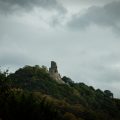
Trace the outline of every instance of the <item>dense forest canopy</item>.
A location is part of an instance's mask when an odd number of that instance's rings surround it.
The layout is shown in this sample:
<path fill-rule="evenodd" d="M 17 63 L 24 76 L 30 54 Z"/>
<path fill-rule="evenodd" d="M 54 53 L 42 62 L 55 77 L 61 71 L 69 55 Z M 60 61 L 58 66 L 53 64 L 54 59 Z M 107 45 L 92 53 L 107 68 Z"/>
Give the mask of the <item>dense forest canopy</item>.
<path fill-rule="evenodd" d="M 38 120 L 102 120 L 119 120 L 120 116 L 120 100 L 113 97 L 113 93 L 109 90 L 107 90 L 103 91 L 99 89 L 95 89 L 91 86 L 88 86 L 83 83 L 76 83 L 68 77 L 64 76 L 62 79 L 64 82 L 64 84 L 60 84 L 56 82 L 53 78 L 51 78 L 47 69 L 48 68 L 44 66 L 40 67 L 39 65 L 34 65 L 36 66 L 26 66 L 17 70 L 15 73 L 9 73 L 8 75 L 8 70 L 4 72 L 0 71 L 0 119 L 5 120 L 19 120 L 23 119 Z"/>

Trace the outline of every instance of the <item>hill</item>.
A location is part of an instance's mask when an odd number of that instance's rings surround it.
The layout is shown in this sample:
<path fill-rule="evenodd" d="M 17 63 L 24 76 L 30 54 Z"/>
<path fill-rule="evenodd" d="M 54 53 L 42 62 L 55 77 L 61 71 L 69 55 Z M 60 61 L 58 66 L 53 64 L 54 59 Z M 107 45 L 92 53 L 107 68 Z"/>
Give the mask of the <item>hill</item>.
<path fill-rule="evenodd" d="M 0 83 L 1 81 L 0 90 L 0 118 L 4 120 L 26 119 L 35 120 L 57 120 L 55 119 L 62 120 L 115 120 L 119 120 L 120 116 L 120 100 L 114 98 L 112 92 L 108 90 L 103 91 L 99 89 L 95 89 L 91 86 L 88 86 L 83 83 L 75 83 L 69 78 L 65 76 L 63 78 L 59 78 L 59 80 L 64 82 L 60 82 L 53 77 L 45 66 L 39 67 L 41 66 L 35 65 L 37 66 L 26 66 L 17 70 L 15 73 L 7 74 L 7 72 L 0 72 Z"/>

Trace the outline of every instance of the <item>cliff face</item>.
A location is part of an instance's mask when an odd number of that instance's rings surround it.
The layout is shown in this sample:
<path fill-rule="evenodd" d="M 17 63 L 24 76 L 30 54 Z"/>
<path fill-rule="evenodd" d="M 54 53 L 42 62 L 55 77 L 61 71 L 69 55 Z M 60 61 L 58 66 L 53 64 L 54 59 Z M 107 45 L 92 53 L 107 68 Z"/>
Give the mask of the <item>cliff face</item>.
<path fill-rule="evenodd" d="M 64 82 L 61 78 L 61 76 L 58 72 L 57 66 L 56 62 L 52 61 L 51 62 L 51 67 L 49 69 L 49 73 L 51 77 L 52 78 L 58 82 L 59 83 L 64 83 Z"/>

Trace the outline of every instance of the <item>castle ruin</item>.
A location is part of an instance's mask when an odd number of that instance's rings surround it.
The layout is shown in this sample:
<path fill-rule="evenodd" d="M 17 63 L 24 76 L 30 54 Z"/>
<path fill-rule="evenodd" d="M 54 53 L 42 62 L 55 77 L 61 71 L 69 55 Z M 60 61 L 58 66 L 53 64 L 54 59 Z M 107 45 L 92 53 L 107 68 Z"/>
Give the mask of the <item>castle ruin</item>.
<path fill-rule="evenodd" d="M 61 76 L 58 72 L 57 66 L 56 62 L 52 61 L 51 62 L 51 67 L 49 69 L 49 73 L 51 77 L 52 78 L 58 82 L 59 83 L 64 83 L 64 82 L 61 78 Z"/>

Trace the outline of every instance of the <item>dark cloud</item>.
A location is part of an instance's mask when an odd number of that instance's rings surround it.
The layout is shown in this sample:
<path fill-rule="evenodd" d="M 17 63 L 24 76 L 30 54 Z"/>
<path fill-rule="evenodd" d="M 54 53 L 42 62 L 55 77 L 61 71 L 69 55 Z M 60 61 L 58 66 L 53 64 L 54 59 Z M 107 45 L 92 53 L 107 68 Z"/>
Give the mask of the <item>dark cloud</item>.
<path fill-rule="evenodd" d="M 87 9 L 85 14 L 81 15 L 80 13 L 76 15 L 73 16 L 71 21 L 68 24 L 69 27 L 77 29 L 83 29 L 93 24 L 94 24 L 104 27 L 108 27 L 112 28 L 117 31 L 120 31 L 120 14 L 119 16 L 120 8 L 120 1 L 116 2 L 113 2 L 105 5 L 101 7 L 102 6 L 93 6 Z"/>
<path fill-rule="evenodd" d="M 61 7 L 63 6 L 55 0 L 0 0 L 0 12 L 5 13 L 6 13 L 6 14 L 11 12 L 15 12 L 19 10 L 28 10 L 28 11 L 33 9 L 35 7 L 40 7 L 44 9 L 50 10 L 55 9 L 59 12 L 64 12 L 66 11 L 65 8 Z"/>

